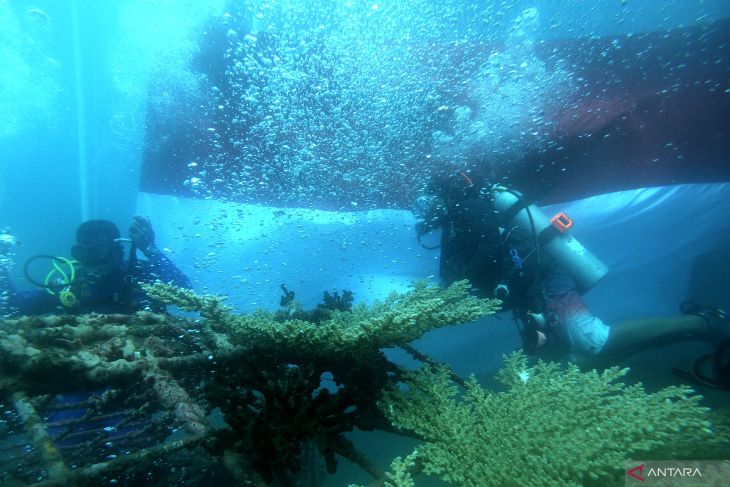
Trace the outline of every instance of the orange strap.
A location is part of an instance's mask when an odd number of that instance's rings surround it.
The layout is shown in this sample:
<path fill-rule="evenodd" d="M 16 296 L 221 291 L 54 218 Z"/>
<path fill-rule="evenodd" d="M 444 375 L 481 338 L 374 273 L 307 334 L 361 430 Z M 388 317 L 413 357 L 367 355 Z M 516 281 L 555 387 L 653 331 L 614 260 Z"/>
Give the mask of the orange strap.
<path fill-rule="evenodd" d="M 573 226 L 573 221 L 565 212 L 560 212 L 551 218 L 551 222 L 553 226 L 561 232 L 565 232 Z"/>

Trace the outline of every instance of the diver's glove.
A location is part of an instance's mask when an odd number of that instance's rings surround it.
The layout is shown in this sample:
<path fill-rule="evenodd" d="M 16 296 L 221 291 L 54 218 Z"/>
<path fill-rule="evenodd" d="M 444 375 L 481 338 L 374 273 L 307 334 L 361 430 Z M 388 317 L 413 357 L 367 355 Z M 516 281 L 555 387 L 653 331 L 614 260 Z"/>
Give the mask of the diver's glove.
<path fill-rule="evenodd" d="M 137 215 L 136 214 L 130 227 L 129 234 L 133 245 L 140 250 L 147 256 L 156 250 L 154 243 L 155 239 L 155 234 L 150 222 L 147 218 Z"/>

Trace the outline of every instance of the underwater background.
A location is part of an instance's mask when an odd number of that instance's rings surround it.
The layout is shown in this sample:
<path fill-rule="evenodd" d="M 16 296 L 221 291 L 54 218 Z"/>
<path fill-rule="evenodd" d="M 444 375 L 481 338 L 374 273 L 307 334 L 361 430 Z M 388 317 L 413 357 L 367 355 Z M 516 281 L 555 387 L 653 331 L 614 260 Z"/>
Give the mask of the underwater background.
<path fill-rule="evenodd" d="M 719 269 L 728 268 L 730 241 L 730 119 L 730 4 L 725 0 L 669 1 L 365 1 L 0 0 L 0 222 L 19 242 L 8 265 L 11 279 L 20 290 L 32 287 L 23 274 L 23 263 L 36 254 L 68 255 L 78 223 L 91 218 L 110 219 L 125 232 L 134 213 L 151 219 L 159 246 L 191 279 L 196 292 L 227 295 L 227 304 L 242 312 L 278 308 L 281 284 L 288 284 L 304 307 L 315 307 L 325 290 L 353 290 L 355 302 L 374 303 L 422 278 L 438 283 L 438 251 L 419 247 L 410 205 L 432 173 L 467 168 L 526 192 L 549 214 L 564 210 L 577 222 L 572 234 L 611 269 L 608 275 L 584 297 L 592 311 L 609 324 L 626 318 L 677 314 L 679 303 L 689 296 L 712 296 L 715 306 L 730 306 L 727 273 L 690 286 L 694 260 L 711 252 Z M 432 331 L 412 344 L 464 377 L 473 372 L 486 383 L 520 341 L 510 316 L 505 314 L 456 327 Z M 691 368 L 694 358 L 708 351 L 705 343 L 691 342 L 644 352 L 623 365 L 632 366 L 629 381 L 644 380 L 650 390 L 679 382 L 672 367 Z M 384 467 L 413 445 L 358 433 L 352 436 Z M 368 481 L 367 475 L 345 463 L 323 486 Z M 701 389 L 713 409 L 727 406 L 727 393 Z M 409 361 L 401 351 L 387 351 L 394 361 Z"/>

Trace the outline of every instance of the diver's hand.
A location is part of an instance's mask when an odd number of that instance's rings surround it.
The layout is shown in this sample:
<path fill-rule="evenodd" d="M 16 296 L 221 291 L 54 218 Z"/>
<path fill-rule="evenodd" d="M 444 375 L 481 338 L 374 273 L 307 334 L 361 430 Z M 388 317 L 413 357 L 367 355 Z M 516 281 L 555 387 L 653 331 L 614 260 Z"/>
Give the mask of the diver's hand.
<path fill-rule="evenodd" d="M 141 250 L 146 256 L 155 249 L 154 241 L 155 239 L 155 234 L 151 224 L 147 218 L 137 215 L 135 215 L 129 230 L 130 237 L 134 246 Z"/>
<path fill-rule="evenodd" d="M 510 293 L 510 291 L 507 285 L 503 283 L 499 283 L 495 288 L 493 292 L 493 295 L 499 299 L 503 301 L 509 297 Z"/>
<path fill-rule="evenodd" d="M 426 234 L 430 231 L 432 230 L 428 223 L 424 221 L 420 221 L 416 223 L 415 227 L 417 236 L 420 237 Z"/>

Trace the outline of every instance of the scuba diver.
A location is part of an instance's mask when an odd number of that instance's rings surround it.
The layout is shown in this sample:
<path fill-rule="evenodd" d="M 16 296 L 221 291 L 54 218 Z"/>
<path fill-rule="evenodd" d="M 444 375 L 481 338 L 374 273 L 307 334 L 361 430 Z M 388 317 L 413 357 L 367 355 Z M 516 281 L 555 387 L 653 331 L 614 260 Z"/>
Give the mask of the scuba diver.
<path fill-rule="evenodd" d="M 143 310 L 166 313 L 165 305 L 150 298 L 141 287 L 140 283 L 152 283 L 158 280 L 172 283 L 180 287 L 191 288 L 190 280 L 155 246 L 155 234 L 148 219 L 135 215 L 129 231 L 129 239 L 121 238 L 116 224 L 106 220 L 90 220 L 81 224 L 76 233 L 76 244 L 71 247 L 72 259 L 47 255 L 33 256 L 25 265 L 26 278 L 41 289 L 16 292 L 7 277 L 8 266 L 0 266 L 0 296 L 7 296 L 5 300 L 0 299 L 0 313 L 2 317 L 36 316 L 47 314 L 69 314 L 80 315 L 94 312 L 106 314 L 128 314 Z M 104 410 L 104 414 L 100 416 L 97 406 L 105 394 L 118 394 L 111 386 L 99 386 L 94 390 L 66 390 L 61 394 L 50 394 L 49 399 L 52 408 L 44 418 L 44 424 L 53 426 L 45 429 L 55 448 L 67 451 L 95 443 L 94 432 L 103 429 L 109 445 L 131 441 L 139 442 L 153 426 L 154 420 L 137 416 L 133 422 L 123 409 Z M 123 242 L 131 243 L 129 257 L 125 260 Z M 32 275 L 44 267 L 45 280 Z M 138 249 L 147 259 L 137 259 Z M 0 240 L 0 257 L 3 249 Z"/>
<path fill-rule="evenodd" d="M 139 284 L 159 280 L 190 289 L 191 281 L 155 246 L 155 235 L 149 220 L 135 215 L 129 231 L 129 239 L 120 238 L 120 232 L 115 224 L 106 220 L 89 220 L 80 225 L 76 234 L 76 243 L 71 250 L 72 259 L 45 255 L 32 257 L 25 265 L 25 273 L 30 282 L 42 289 L 15 292 L 8 280 L 4 280 L 8 295 L 7 306 L 13 316 L 36 315 L 56 313 L 84 314 L 93 312 L 102 313 L 130 313 L 140 310 L 165 312 L 165 305 L 149 298 Z M 31 277 L 29 270 L 32 263 L 45 260 L 51 262 L 51 269 L 43 283 Z M 125 260 L 122 242 L 131 242 L 129 258 Z M 137 249 L 148 259 L 142 261 L 137 258 Z"/>
<path fill-rule="evenodd" d="M 512 311 L 527 353 L 551 360 L 570 360 L 628 355 L 650 347 L 691 338 L 701 339 L 717 344 L 730 335 L 730 319 L 724 310 L 689 302 L 683 303 L 681 316 L 628 320 L 609 326 L 589 311 L 581 296 L 603 277 L 609 269 L 568 233 L 573 221 L 562 212 L 550 219 L 536 206 L 525 201 L 519 192 L 497 185 L 489 185 L 467 170 L 452 173 L 432 177 L 413 208 L 419 221 L 415 227 L 419 243 L 426 248 L 440 248 L 440 278 L 447 285 L 456 280 L 469 279 L 477 296 L 502 299 L 505 310 Z M 441 227 L 440 244 L 429 247 L 420 241 L 428 232 Z"/>

